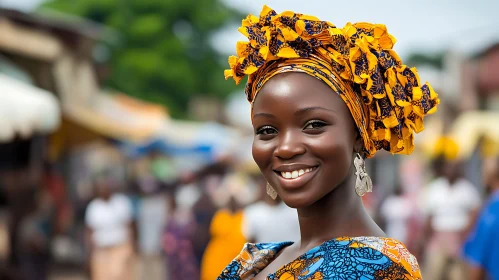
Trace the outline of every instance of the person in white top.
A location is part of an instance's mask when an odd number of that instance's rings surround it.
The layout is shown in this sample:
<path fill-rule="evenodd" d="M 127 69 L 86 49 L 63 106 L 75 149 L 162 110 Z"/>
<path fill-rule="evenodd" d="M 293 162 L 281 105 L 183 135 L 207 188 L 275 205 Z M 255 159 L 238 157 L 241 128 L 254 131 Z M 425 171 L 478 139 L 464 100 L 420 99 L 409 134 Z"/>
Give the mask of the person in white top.
<path fill-rule="evenodd" d="M 123 194 L 113 193 L 112 184 L 108 177 L 104 176 L 96 179 L 96 185 L 97 197 L 91 201 L 86 210 L 85 216 L 85 220 L 87 231 L 86 238 L 90 248 L 90 259 L 91 279 L 96 280 L 133 279 L 133 262 L 134 252 L 132 244 L 132 224 L 133 218 L 131 200 Z"/>
<path fill-rule="evenodd" d="M 427 251 L 426 264 L 427 279 L 444 279 L 443 276 L 449 276 L 449 279 L 464 279 L 464 265 L 460 258 L 459 251 L 472 221 L 473 216 L 481 205 L 481 200 L 480 195 L 476 187 L 470 182 L 461 176 L 461 164 L 456 161 L 444 160 L 440 166 L 439 172 L 440 176 L 427 186 L 427 192 L 423 209 L 427 217 L 426 231 L 426 238 L 429 238 L 429 242 L 425 242 L 428 249 Z"/>
<path fill-rule="evenodd" d="M 395 239 L 403 243 L 407 242 L 409 220 L 410 220 L 412 213 L 411 204 L 406 197 L 403 192 L 402 187 L 398 186 L 395 189 L 394 193 L 387 197 L 384 201 L 381 206 L 380 213 L 382 217 L 386 223 L 386 227 L 385 232 L 388 237 Z"/>
<path fill-rule="evenodd" d="M 295 242 L 300 240 L 300 230 L 296 210 L 289 207 L 285 204 L 277 196 L 276 200 L 272 200 L 269 196 L 265 194 L 265 182 L 264 180 L 258 185 L 262 186 L 262 195 L 261 200 L 245 208 L 243 212 L 243 222 L 242 226 L 243 234 L 248 241 L 252 243 L 280 242 L 285 241 L 293 241 Z"/>

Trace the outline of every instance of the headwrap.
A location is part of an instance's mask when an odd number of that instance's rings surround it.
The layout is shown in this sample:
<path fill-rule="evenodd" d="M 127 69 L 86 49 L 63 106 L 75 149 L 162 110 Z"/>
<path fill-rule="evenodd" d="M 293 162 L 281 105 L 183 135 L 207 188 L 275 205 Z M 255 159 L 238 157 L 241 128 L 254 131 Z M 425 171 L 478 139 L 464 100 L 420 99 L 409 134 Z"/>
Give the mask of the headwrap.
<path fill-rule="evenodd" d="M 452 161 L 458 159 L 459 151 L 459 146 L 456 141 L 452 138 L 447 136 L 441 136 L 437 141 L 434 148 L 433 155 L 434 158 L 442 157 L 446 159 L 447 160 Z"/>
<path fill-rule="evenodd" d="M 377 150 L 384 149 L 392 153 L 409 154 L 414 150 L 414 132 L 418 133 L 424 129 L 423 117 L 436 111 L 436 106 L 439 102 L 438 96 L 429 84 L 421 84 L 417 71 L 404 65 L 393 49 L 396 39 L 388 33 L 385 25 L 366 23 L 349 23 L 343 28 L 338 28 L 330 22 L 322 21 L 315 17 L 287 11 L 279 14 L 265 5 L 260 16 L 248 15 L 243 21 L 239 31 L 247 37 L 249 42 L 237 42 L 237 56 L 229 56 L 230 69 L 224 71 L 226 79 L 233 77 L 237 84 L 248 74 L 248 79 L 245 90 L 248 100 L 253 104 L 257 94 L 267 80 L 278 74 L 286 72 L 302 72 L 322 80 L 343 99 L 349 109 L 363 140 L 363 148 L 367 157 L 372 157 Z"/>

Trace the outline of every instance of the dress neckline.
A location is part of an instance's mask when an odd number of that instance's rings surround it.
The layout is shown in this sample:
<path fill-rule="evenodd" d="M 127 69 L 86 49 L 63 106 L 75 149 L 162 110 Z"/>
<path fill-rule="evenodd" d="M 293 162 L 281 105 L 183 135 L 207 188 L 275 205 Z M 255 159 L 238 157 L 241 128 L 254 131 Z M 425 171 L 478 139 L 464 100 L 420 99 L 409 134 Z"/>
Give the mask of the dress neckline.
<path fill-rule="evenodd" d="M 380 241 L 385 240 L 390 240 L 401 244 L 405 247 L 402 243 L 394 239 L 386 237 L 365 236 L 351 237 L 343 236 L 341 237 L 333 238 L 325 241 L 314 247 L 310 249 L 304 253 L 295 258 L 291 261 L 281 266 L 274 272 L 266 275 L 266 279 L 274 279 L 275 275 L 287 265 L 290 263 L 293 263 L 301 259 L 305 259 L 318 252 L 323 246 L 332 242 L 348 243 L 354 241 L 361 242 L 367 246 L 380 251 L 381 247 Z M 254 267 L 253 274 L 256 275 L 258 274 L 274 261 L 280 254 L 282 250 L 296 243 L 292 241 L 284 241 L 286 242 L 266 243 L 258 243 L 268 248 L 272 248 L 273 254 L 264 254 L 260 255 L 262 263 L 266 264 L 265 266 L 259 269 L 258 267 Z"/>

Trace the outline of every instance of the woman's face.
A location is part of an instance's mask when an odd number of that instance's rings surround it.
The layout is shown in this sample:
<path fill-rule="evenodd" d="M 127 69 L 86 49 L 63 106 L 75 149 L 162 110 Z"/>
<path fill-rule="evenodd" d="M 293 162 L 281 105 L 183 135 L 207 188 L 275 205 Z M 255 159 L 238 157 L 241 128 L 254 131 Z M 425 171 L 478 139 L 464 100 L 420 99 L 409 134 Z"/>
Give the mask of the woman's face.
<path fill-rule="evenodd" d="M 343 183 L 350 173 L 355 152 L 361 149 L 361 140 L 357 138 L 356 127 L 349 111 L 343 100 L 323 82 L 307 74 L 291 72 L 277 75 L 272 78 L 262 87 L 255 100 L 253 110 L 253 124 L 255 133 L 252 151 L 254 159 L 267 180 L 274 188 L 287 205 L 294 208 L 301 208 L 311 205 Z"/>

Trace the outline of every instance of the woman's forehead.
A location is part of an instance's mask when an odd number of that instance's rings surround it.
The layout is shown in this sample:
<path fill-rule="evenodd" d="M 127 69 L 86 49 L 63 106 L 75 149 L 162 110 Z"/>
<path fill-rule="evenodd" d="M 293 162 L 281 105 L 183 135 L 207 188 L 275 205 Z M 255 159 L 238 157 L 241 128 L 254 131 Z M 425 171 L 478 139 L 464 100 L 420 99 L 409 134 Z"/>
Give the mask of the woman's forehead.
<path fill-rule="evenodd" d="M 253 106 L 253 114 L 266 111 L 285 108 L 298 110 L 307 107 L 322 107 L 326 109 L 348 113 L 348 110 L 341 97 L 322 81 L 305 73 L 290 72 L 277 75 L 268 80 L 256 96 Z"/>

